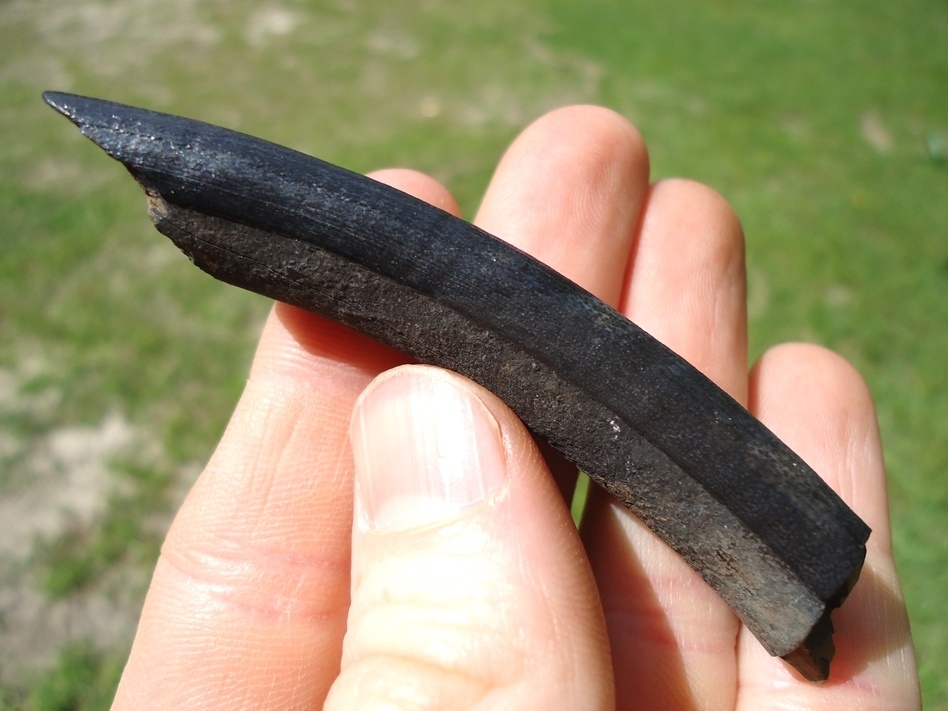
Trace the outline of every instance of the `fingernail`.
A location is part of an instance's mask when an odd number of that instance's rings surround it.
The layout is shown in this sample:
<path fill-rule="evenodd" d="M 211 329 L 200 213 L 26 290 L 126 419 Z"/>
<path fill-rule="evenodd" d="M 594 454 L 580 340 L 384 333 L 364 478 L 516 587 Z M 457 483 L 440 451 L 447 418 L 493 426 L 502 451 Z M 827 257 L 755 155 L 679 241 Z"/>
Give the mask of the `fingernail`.
<path fill-rule="evenodd" d="M 506 480 L 505 458 L 500 427 L 482 400 L 455 376 L 432 368 L 408 367 L 395 370 L 372 385 L 360 399 L 354 413 L 351 434 L 356 466 L 356 490 L 357 520 L 364 528 L 381 532 L 391 532 L 426 526 L 452 517 L 465 508 L 483 501 L 502 488 Z"/>

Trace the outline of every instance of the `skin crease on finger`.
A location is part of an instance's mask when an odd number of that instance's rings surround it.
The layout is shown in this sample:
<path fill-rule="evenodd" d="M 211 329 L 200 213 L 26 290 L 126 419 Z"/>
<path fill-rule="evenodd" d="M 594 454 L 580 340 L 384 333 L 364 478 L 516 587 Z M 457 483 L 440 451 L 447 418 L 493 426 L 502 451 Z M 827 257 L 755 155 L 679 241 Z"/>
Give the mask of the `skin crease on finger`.
<path fill-rule="evenodd" d="M 206 513 L 241 507 L 246 492 L 263 499 L 248 531 L 275 543 L 287 537 L 308 547 L 308 554 L 256 548 L 264 565 L 278 564 L 278 574 L 225 575 L 195 599 L 200 570 L 182 584 L 158 570 L 115 708 L 310 708 L 319 706 L 339 667 L 349 580 L 348 559 L 352 509 L 351 464 L 342 432 L 356 397 L 376 373 L 398 362 L 390 353 L 342 336 L 336 326 L 280 306 L 262 342 L 247 391 L 221 448 L 183 510 L 166 547 L 197 552 L 190 560 L 200 565 L 240 553 L 223 517 Z M 647 157 L 641 137 L 622 117 L 593 106 L 555 111 L 528 128 L 503 159 L 479 214 L 481 225 L 532 253 L 658 331 L 670 325 L 660 339 L 682 338 L 685 354 L 737 395 L 747 383 L 743 302 L 743 249 L 736 220 L 727 205 L 705 188 L 678 180 L 649 187 Z M 608 613 L 618 708 L 710 709 L 741 708 L 831 708 L 791 705 L 787 690 L 831 691 L 773 675 L 783 662 L 748 657 L 762 652 L 754 639 L 739 638 L 737 621 L 694 573 L 612 501 L 594 493 L 582 536 Z M 872 616 L 859 643 L 874 650 L 855 677 L 861 682 L 842 708 L 914 708 L 909 704 L 872 704 L 876 687 L 895 700 L 895 679 L 910 680 L 899 686 L 911 699 L 911 647 L 898 598 L 892 598 L 891 559 L 884 547 L 871 552 L 879 586 L 857 588 L 850 602 L 871 601 L 853 608 L 849 629 L 859 628 L 862 613 Z M 587 565 L 582 549 L 555 535 L 566 550 L 546 550 L 544 516 L 570 524 L 553 486 L 541 485 L 542 493 L 516 512 L 532 526 L 526 549 L 547 557 L 559 580 L 572 581 L 564 619 L 550 613 L 549 625 L 570 631 L 569 615 L 599 609 L 594 588 L 578 584 Z M 375 177 L 452 211 L 457 207 L 447 191 L 423 175 L 400 170 L 378 172 Z M 598 691 L 594 707 L 573 703 L 572 708 L 610 708 L 609 658 L 585 674 Z M 602 631 L 577 628 L 559 639 L 562 648 L 582 634 L 578 650 L 604 650 Z M 326 492 L 320 513 L 298 498 L 320 493 L 312 474 L 323 467 L 338 486 Z M 876 488 L 856 509 L 877 523 L 885 495 Z M 269 461 L 260 454 L 261 427 L 282 426 L 271 440 L 279 454 Z M 220 606 L 220 592 L 236 592 L 252 605 Z M 854 463 L 873 446 L 866 438 L 843 456 Z M 642 609 L 648 610 L 648 624 L 626 626 Z M 764 406 L 780 400 L 759 399 L 765 417 L 780 415 Z M 535 590 L 549 589 L 552 579 L 532 579 Z M 766 366 L 763 376 L 781 378 L 777 366 Z M 328 377 L 336 393 L 313 386 Z M 866 497 L 863 479 L 852 478 L 854 489 Z M 694 207 L 685 215 L 670 212 L 684 203 Z M 840 646 L 842 659 L 860 659 Z M 548 708 L 564 707 L 554 695 Z M 595 614 L 582 624 L 596 628 Z M 311 524 L 326 515 L 326 526 Z"/>

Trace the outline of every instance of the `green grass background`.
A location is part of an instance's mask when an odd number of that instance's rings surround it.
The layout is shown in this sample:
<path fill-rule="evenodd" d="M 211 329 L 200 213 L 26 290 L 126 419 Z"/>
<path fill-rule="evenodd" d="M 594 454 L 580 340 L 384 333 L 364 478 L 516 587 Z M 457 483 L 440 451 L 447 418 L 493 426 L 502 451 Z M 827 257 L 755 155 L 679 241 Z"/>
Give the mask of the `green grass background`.
<path fill-rule="evenodd" d="M 948 588 L 948 5 L 941 0 L 813 0 L 650 3 L 642 0 L 308 1 L 0 0 L 0 376 L 0 497 L 16 497 L 31 487 L 37 452 L 63 427 L 95 427 L 116 413 L 149 443 L 109 458 L 116 482 L 97 516 L 35 540 L 27 560 L 0 565 L 5 580 L 28 580 L 52 606 L 94 593 L 137 606 L 171 510 L 218 438 L 241 387 L 267 302 L 220 285 L 188 266 L 169 243 L 151 230 L 139 190 L 125 173 L 40 102 L 42 89 L 73 91 L 193 116 L 269 138 L 360 171 L 396 164 L 426 170 L 449 185 L 470 217 L 504 146 L 530 121 L 553 107 L 576 102 L 603 103 L 634 120 L 650 144 L 655 177 L 686 176 L 711 184 L 736 206 L 747 232 L 752 355 L 784 340 L 813 340 L 840 351 L 861 369 L 876 395 L 887 454 L 895 541 L 918 652 L 927 709 L 948 708 L 948 627 L 944 595 Z M 57 657 L 11 677 L 0 661 L 0 707 L 105 709 L 128 645 L 128 629 L 105 642 L 86 632 L 64 641 Z M 16 621 L 0 619 L 0 659 L 6 626 Z"/>

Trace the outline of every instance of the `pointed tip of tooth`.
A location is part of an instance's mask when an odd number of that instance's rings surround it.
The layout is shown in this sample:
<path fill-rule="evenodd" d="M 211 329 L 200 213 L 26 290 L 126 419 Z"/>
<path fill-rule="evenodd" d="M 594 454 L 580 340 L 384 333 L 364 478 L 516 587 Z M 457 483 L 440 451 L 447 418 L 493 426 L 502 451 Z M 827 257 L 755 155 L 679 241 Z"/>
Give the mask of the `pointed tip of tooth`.
<path fill-rule="evenodd" d="M 99 103 L 98 100 L 88 98 L 68 93 L 53 91 L 45 91 L 42 96 L 45 102 L 54 109 L 68 118 L 73 121 L 79 123 L 83 112 L 83 105 L 91 103 Z"/>
<path fill-rule="evenodd" d="M 60 113 L 73 120 L 73 112 L 70 99 L 75 98 L 70 94 L 53 91 L 45 91 L 42 96 L 45 102 L 54 109 Z"/>
<path fill-rule="evenodd" d="M 170 162 L 202 161 L 201 157 L 188 150 L 192 136 L 198 123 L 187 119 L 114 102 L 67 93 L 48 91 L 43 93 L 43 99 L 54 109 L 70 120 L 84 136 L 93 142 L 109 156 L 123 164 L 144 187 L 156 175 L 167 175 L 166 165 Z"/>
<path fill-rule="evenodd" d="M 82 133 L 115 159 L 125 162 L 125 141 L 119 126 L 133 124 L 144 111 L 112 102 L 73 94 L 46 90 L 42 95 L 47 104 L 67 118 L 79 128 Z"/>
<path fill-rule="evenodd" d="M 48 105 L 80 126 L 93 122 L 97 116 L 106 113 L 112 114 L 118 105 L 111 102 L 68 93 L 52 91 L 45 91 L 42 96 Z"/>
<path fill-rule="evenodd" d="M 58 109 L 71 94 L 56 91 L 48 90 L 43 92 L 42 97 L 48 104 Z"/>

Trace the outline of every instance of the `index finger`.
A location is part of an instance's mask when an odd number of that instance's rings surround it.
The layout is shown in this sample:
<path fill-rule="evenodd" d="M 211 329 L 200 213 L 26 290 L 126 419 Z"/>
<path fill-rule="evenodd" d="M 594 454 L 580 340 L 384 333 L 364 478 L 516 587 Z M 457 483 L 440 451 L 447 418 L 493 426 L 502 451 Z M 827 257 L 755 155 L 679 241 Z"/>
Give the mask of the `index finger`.
<path fill-rule="evenodd" d="M 218 448 L 177 515 L 163 547 L 145 603 L 132 651 L 113 708 L 228 708 L 241 707 L 294 708 L 320 705 L 338 672 L 349 603 L 353 473 L 348 433 L 352 408 L 359 394 L 378 373 L 403 361 L 402 356 L 338 324 L 282 304 L 276 305 L 265 327 L 246 388 Z M 458 209 L 447 191 L 430 179 L 410 171 L 381 173 L 381 179 L 447 209 Z"/>

